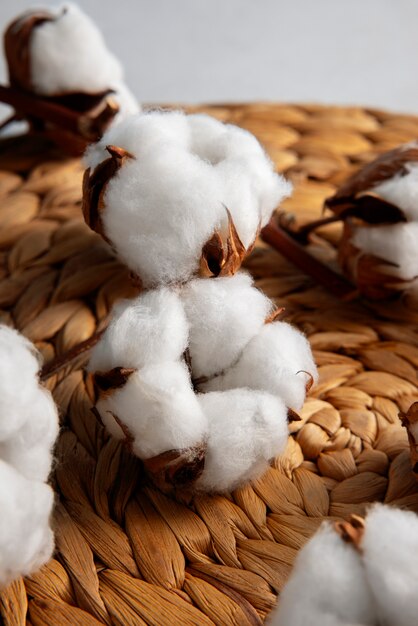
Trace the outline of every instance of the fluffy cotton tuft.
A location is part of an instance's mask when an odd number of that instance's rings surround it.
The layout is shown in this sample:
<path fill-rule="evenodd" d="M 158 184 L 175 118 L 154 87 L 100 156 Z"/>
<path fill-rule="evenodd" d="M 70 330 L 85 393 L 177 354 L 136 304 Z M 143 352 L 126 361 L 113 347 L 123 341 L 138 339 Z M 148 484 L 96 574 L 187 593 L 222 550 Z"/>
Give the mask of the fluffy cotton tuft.
<path fill-rule="evenodd" d="M 52 531 L 49 526 L 49 517 L 52 509 L 54 496 L 51 488 L 45 484 L 27 479 L 11 466 L 0 459 L 0 588 L 6 585 L 14 579 L 22 575 L 28 575 L 40 567 L 51 558 L 54 544 Z"/>
<path fill-rule="evenodd" d="M 364 252 L 375 256 L 394 264 L 392 268 L 385 267 L 385 273 L 407 280 L 411 280 L 418 277 L 418 249 L 417 245 L 418 239 L 418 221 L 416 222 L 404 222 L 390 225 L 372 226 L 356 226 L 354 230 L 352 241 L 355 246 Z"/>
<path fill-rule="evenodd" d="M 105 425 L 115 437 L 124 438 L 126 434 L 117 422 L 120 420 L 133 438 L 132 447 L 134 453 L 144 460 L 171 449 L 184 449 L 198 445 L 205 439 L 207 430 L 207 420 L 198 402 L 190 382 L 189 373 L 185 363 L 177 362 L 160 364 L 143 368 L 133 373 L 123 387 L 99 399 L 97 407 Z"/>
<path fill-rule="evenodd" d="M 373 192 L 388 202 L 400 208 L 408 221 L 418 221 L 418 163 L 410 163 L 405 164 L 406 172 L 392 177 L 373 187 Z"/>
<path fill-rule="evenodd" d="M 266 324 L 254 338 L 247 345 L 237 363 L 228 369 L 221 375 L 213 378 L 201 386 L 202 390 L 210 391 L 246 387 L 253 389 L 263 390 L 283 399 L 286 405 L 294 409 L 300 409 L 304 402 L 307 386 L 317 379 L 317 370 L 312 355 L 309 343 L 302 333 L 290 325 L 284 322 L 275 322 L 270 324 Z"/>
<path fill-rule="evenodd" d="M 418 611 L 418 567 L 416 561 L 418 546 L 418 516 L 414 513 L 376 504 L 370 511 L 355 543 L 346 543 L 336 529 L 325 524 L 299 553 L 291 577 L 280 595 L 278 607 L 267 622 L 271 626 L 301 626 L 307 624 L 325 624 L 341 626 L 366 626 L 380 624 L 403 626 L 416 626 Z"/>
<path fill-rule="evenodd" d="M 278 607 L 266 622 L 271 626 L 306 626 L 310 624 L 317 626 L 323 625 L 332 626 L 376 626 L 373 600 L 359 554 L 352 546 L 344 542 L 329 524 L 324 524 L 315 535 L 298 554 L 291 577 L 280 594 Z"/>
<path fill-rule="evenodd" d="M 366 530 L 362 541 L 363 557 L 363 562 L 369 586 L 375 599 L 379 623 L 400 626 L 413 626 L 417 625 L 418 607 L 418 568 L 416 556 L 418 552 L 418 517 L 414 512 L 398 510 L 387 506 L 377 505 L 372 508 L 367 517 Z"/>
<path fill-rule="evenodd" d="M 52 447 L 58 433 L 58 420 L 57 411 L 50 392 L 39 386 L 38 373 L 40 363 L 37 351 L 32 344 L 15 330 L 2 325 L 0 329 L 0 458 L 11 464 L 29 479 L 45 481 L 49 474 L 52 461 Z"/>
<path fill-rule="evenodd" d="M 0 418 L 0 442 L 6 441 L 15 434 L 30 417 L 32 404 L 38 390 L 37 373 L 39 369 L 39 363 L 37 352 L 29 341 L 16 331 L 4 325 L 0 325 L 0 409 L 2 414 Z"/>
<path fill-rule="evenodd" d="M 112 319 L 102 339 L 93 350 L 89 366 L 90 371 L 106 371 L 116 367 L 140 368 L 149 365 L 178 360 L 182 355 L 187 346 L 188 340 L 188 324 L 182 302 L 175 290 L 164 288 L 146 292 L 133 300 L 127 300 L 117 303 L 112 311 Z"/>
<path fill-rule="evenodd" d="M 215 280 L 197 279 L 190 282 L 181 290 L 181 296 L 189 323 L 189 347 L 194 377 L 211 376 L 229 367 L 238 359 L 247 343 L 262 329 L 265 321 L 272 309 L 272 303 L 262 292 L 255 288 L 251 277 L 243 272 L 230 277 L 219 278 Z"/>
<path fill-rule="evenodd" d="M 239 235 L 245 247 L 249 247 L 256 235 L 259 227 L 265 225 L 275 207 L 290 191 L 290 185 L 279 175 L 274 172 L 270 161 L 255 138 L 245 130 L 215 120 L 205 115 L 185 115 L 179 112 L 153 112 L 130 117 L 108 131 L 98 143 L 86 152 L 86 163 L 92 169 L 109 156 L 105 149 L 107 145 L 115 145 L 128 151 L 134 157 L 127 159 L 107 185 L 104 197 L 104 206 L 100 214 L 106 235 L 123 261 L 140 276 L 146 286 L 188 280 L 198 268 L 203 247 L 216 230 L 227 233 L 229 209 Z"/>
<path fill-rule="evenodd" d="M 139 108 L 134 98 L 123 82 L 123 70 L 118 60 L 107 48 L 103 37 L 94 23 L 77 5 L 65 4 L 53 11 L 54 20 L 45 22 L 37 26 L 32 32 L 29 51 L 32 85 L 37 94 L 49 96 L 80 92 L 94 94 L 112 90 L 123 114 L 136 113 Z"/>
<path fill-rule="evenodd" d="M 208 491 L 218 491 L 231 490 L 251 479 L 258 478 L 266 469 L 270 460 L 285 449 L 288 433 L 286 407 L 281 400 L 268 394 L 244 389 L 239 389 L 224 392 L 203 394 L 199 396 L 199 402 L 209 422 L 208 445 L 203 473 L 196 483 L 196 488 Z"/>
<path fill-rule="evenodd" d="M 16 331 L 5 326 L 0 326 L 0 532 L 0 587 L 18 576 L 30 573 L 49 559 L 53 548 L 53 536 L 49 526 L 49 518 L 53 504 L 53 491 L 44 483 L 50 474 L 52 459 L 52 448 L 58 432 L 58 414 L 50 392 L 39 385 L 38 374 L 40 360 L 34 346 Z"/>

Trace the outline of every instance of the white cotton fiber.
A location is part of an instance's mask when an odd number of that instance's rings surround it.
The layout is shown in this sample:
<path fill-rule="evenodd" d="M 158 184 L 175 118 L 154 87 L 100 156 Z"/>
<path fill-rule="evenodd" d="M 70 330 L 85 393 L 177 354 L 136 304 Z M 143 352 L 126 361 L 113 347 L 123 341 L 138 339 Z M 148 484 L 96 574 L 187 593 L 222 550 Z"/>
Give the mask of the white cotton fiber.
<path fill-rule="evenodd" d="M 209 432 L 204 471 L 196 484 L 196 488 L 208 491 L 216 491 L 231 490 L 243 483 L 259 476 L 267 469 L 268 462 L 285 448 L 288 435 L 286 408 L 281 400 L 267 394 L 246 389 L 240 389 L 219 393 L 209 393 L 198 396 L 200 404 L 209 424 Z"/>
<path fill-rule="evenodd" d="M 278 606 L 267 621 L 268 626 L 376 626 L 374 604 L 359 554 L 352 545 L 345 543 L 330 525 L 324 524 L 316 534 L 299 553 L 290 578 L 280 595 Z M 384 623 L 399 626 L 397 620 Z"/>
<path fill-rule="evenodd" d="M 6 585 L 14 579 L 21 575 L 28 575 L 47 562 L 52 555 L 53 547 L 53 535 L 49 525 L 49 518 L 52 508 L 54 498 L 52 488 L 40 482 L 28 480 L 12 467 L 0 459 L 0 588 Z"/>
<path fill-rule="evenodd" d="M 114 98 L 120 107 L 119 121 L 122 115 L 138 112 L 139 107 L 134 98 L 123 82 L 123 70 L 118 60 L 107 48 L 103 37 L 94 22 L 77 6 L 69 3 L 61 6 L 53 11 L 54 19 L 40 24 L 33 29 L 29 44 L 29 51 L 31 78 L 34 91 L 40 95 L 51 96 L 80 92 L 94 94 L 114 90 Z"/>
<path fill-rule="evenodd" d="M 53 548 L 53 536 L 49 526 L 49 517 L 53 503 L 53 492 L 44 482 L 50 473 L 52 460 L 52 447 L 58 433 L 58 417 L 56 407 L 49 391 L 40 386 L 38 378 L 40 359 L 34 346 L 15 330 L 1 325 L 0 330 L 0 588 L 16 577 L 30 573 L 49 559 Z"/>
<path fill-rule="evenodd" d="M 54 95 L 62 93 L 83 91 L 89 93 L 99 93 L 108 89 L 114 84 L 122 80 L 123 74 L 122 68 L 118 60 L 107 48 L 103 37 L 91 19 L 78 7 L 72 4 L 65 4 L 54 11 L 55 19 L 39 25 L 33 31 L 30 43 L 30 53 L 32 81 L 36 92 L 45 95 Z"/>
<path fill-rule="evenodd" d="M 102 338 L 93 350 L 89 366 L 90 371 L 107 371 L 115 367 L 138 368 L 149 365 L 178 360 L 182 355 L 187 346 L 188 338 L 188 324 L 182 303 L 175 289 L 163 288 L 145 292 L 133 300 L 125 300 L 116 304 L 111 313 L 111 321 Z"/>
<path fill-rule="evenodd" d="M 182 361 L 176 363 L 161 363 L 142 368 L 131 375 L 123 387 L 103 396 L 96 405 L 105 425 L 114 436 L 124 439 L 125 435 L 113 416 L 116 416 L 126 427 L 134 439 L 133 452 L 143 460 L 169 450 L 186 448 L 200 444 L 207 436 L 207 421 L 191 385 L 188 369 Z"/>
<path fill-rule="evenodd" d="M 262 292 L 255 288 L 251 277 L 243 272 L 233 276 L 215 279 L 195 279 L 183 287 L 180 294 L 183 302 L 190 327 L 189 349 L 194 377 L 209 376 L 220 372 L 231 365 L 237 360 L 245 346 L 261 329 L 272 308 L 272 303 Z"/>
<path fill-rule="evenodd" d="M 364 252 L 382 258 L 396 265 L 391 268 L 385 267 L 385 271 L 403 279 L 410 280 L 418 276 L 418 222 L 409 222 L 390 225 L 375 226 L 371 227 L 356 226 L 354 232 L 352 239 L 352 243 L 358 248 Z"/>
<path fill-rule="evenodd" d="M 394 176 L 373 187 L 372 191 L 385 200 L 400 208 L 408 221 L 418 221 L 418 163 L 415 162 L 406 164 L 407 174 Z"/>
<path fill-rule="evenodd" d="M 29 341 L 15 330 L 0 324 L 0 442 L 4 441 L 13 436 L 30 417 L 32 405 L 38 393 L 38 380 L 37 375 L 40 365 L 37 352 Z"/>
<path fill-rule="evenodd" d="M 398 510 L 387 506 L 376 505 L 370 511 L 367 517 L 366 530 L 362 541 L 363 561 L 369 587 L 372 591 L 375 601 L 379 623 L 400 626 L 416 626 L 418 619 L 418 517 L 414 512 Z"/>
<path fill-rule="evenodd" d="M 33 395 L 30 405 L 26 410 L 27 421 L 7 440 L 0 442 L 0 458 L 10 464 L 29 480 L 46 481 L 50 473 L 52 460 L 52 448 L 58 434 L 58 418 L 56 406 L 49 391 L 41 387 L 37 387 L 37 393 Z M 16 401 L 15 413 L 19 410 L 18 401 Z M 0 400 L 0 411 L 2 410 Z"/>
<path fill-rule="evenodd" d="M 202 390 L 208 391 L 247 387 L 254 389 L 263 390 L 283 399 L 286 405 L 296 410 L 302 407 L 310 377 L 315 381 L 317 377 L 317 372 L 309 343 L 305 336 L 295 328 L 285 322 L 275 322 L 270 324 L 266 324 L 256 336 L 248 343 L 237 363 L 225 371 L 223 375 L 215 377 L 201 386 Z"/>
<path fill-rule="evenodd" d="M 239 235 L 245 247 L 249 247 L 257 233 L 257 228 L 266 223 L 275 207 L 291 190 L 282 177 L 274 173 L 271 163 L 253 136 L 239 128 L 221 123 L 206 116 L 187 116 L 178 112 L 152 112 L 145 114 L 132 116 L 106 132 L 101 141 L 86 153 L 86 165 L 94 167 L 109 156 L 105 149 L 106 145 L 116 145 L 128 151 L 131 155 L 107 185 L 101 215 L 105 232 L 122 260 L 140 276 L 146 286 L 188 280 L 198 270 L 203 246 L 218 229 L 226 237 L 228 224 L 227 208 L 231 213 Z"/>

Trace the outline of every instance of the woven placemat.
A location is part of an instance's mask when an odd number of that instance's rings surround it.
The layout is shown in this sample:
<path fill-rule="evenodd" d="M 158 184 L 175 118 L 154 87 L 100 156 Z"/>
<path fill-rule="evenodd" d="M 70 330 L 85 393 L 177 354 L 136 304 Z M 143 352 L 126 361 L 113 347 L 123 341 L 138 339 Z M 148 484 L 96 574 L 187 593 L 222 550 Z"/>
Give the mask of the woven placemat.
<path fill-rule="evenodd" d="M 260 625 L 271 610 L 290 572 L 298 550 L 325 519 L 347 518 L 350 513 L 363 513 L 369 502 L 381 501 L 418 511 L 418 488 L 410 467 L 407 438 L 397 415 L 417 399 L 418 313 L 412 298 L 375 304 L 358 301 L 344 304 L 319 287 L 265 244 L 260 242 L 246 264 L 259 288 L 286 310 L 286 319 L 300 327 L 310 338 L 320 372 L 319 384 L 311 391 L 285 451 L 263 478 L 226 496 L 199 496 L 187 502 L 173 501 L 147 482 L 139 461 L 106 434 L 90 410 L 94 393 L 78 361 L 47 380 L 60 409 L 62 424 L 53 479 L 57 495 L 55 558 L 32 577 L 16 581 L 0 594 L 0 615 L 7 626 L 28 624 L 57 626 L 130 625 Z M 78 160 L 62 160 L 31 140 L 9 140 L 0 144 L 0 320 L 15 326 L 38 345 L 47 362 L 92 335 L 117 298 L 134 294 L 126 270 L 109 255 L 100 239 L 83 224 L 80 208 L 82 166 Z M 259 104 L 194 108 L 249 129 L 263 142 L 279 170 L 292 179 L 296 191 L 283 207 L 305 221 L 320 217 L 323 201 L 349 173 L 379 153 L 418 136 L 418 118 L 356 108 Z M 315 253 L 333 265 L 340 226 L 332 224 L 314 238 Z"/>

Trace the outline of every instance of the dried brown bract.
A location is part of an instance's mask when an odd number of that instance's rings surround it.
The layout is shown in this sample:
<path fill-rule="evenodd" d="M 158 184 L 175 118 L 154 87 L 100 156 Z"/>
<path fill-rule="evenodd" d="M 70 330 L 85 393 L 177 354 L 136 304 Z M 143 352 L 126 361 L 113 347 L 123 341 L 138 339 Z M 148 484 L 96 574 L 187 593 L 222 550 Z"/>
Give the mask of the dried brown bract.
<path fill-rule="evenodd" d="M 354 216 L 358 217 L 370 224 L 393 223 L 405 220 L 405 215 L 400 208 L 388 202 L 373 191 L 374 187 L 396 176 L 405 176 L 408 172 L 406 165 L 413 162 L 418 162 L 418 143 L 414 142 L 396 148 L 383 154 L 359 170 L 342 184 L 334 195 L 326 200 L 325 206 L 341 217 Z"/>
<path fill-rule="evenodd" d="M 399 415 L 403 425 L 407 430 L 410 449 L 411 464 L 416 477 L 418 480 L 418 402 L 414 402 L 406 413 L 401 412 Z"/>
<path fill-rule="evenodd" d="M 204 277 L 215 277 L 230 276 L 234 275 L 241 266 L 244 259 L 253 249 L 255 242 L 247 249 L 243 244 L 236 229 L 232 216 L 229 210 L 225 207 L 228 218 L 228 232 L 225 241 L 219 231 L 215 231 L 209 241 L 204 245 L 200 262 L 199 276 Z M 256 239 L 260 229 L 258 229 Z"/>
<path fill-rule="evenodd" d="M 90 167 L 85 171 L 83 181 L 83 190 L 82 209 L 84 218 L 88 226 L 103 237 L 109 244 L 109 240 L 105 234 L 101 217 L 101 213 L 104 207 L 104 196 L 108 183 L 115 175 L 123 165 L 126 159 L 134 157 L 124 149 L 110 145 L 105 148 L 109 152 L 110 157 L 102 162 L 91 172 Z"/>
<path fill-rule="evenodd" d="M 349 218 L 345 221 L 342 235 L 339 246 L 338 257 L 342 270 L 358 288 L 360 293 L 372 299 L 384 299 L 395 295 L 407 288 L 409 281 L 401 279 L 394 271 L 397 266 L 383 258 L 368 254 L 361 250 L 353 244 L 353 233 L 356 223 L 360 223 L 364 227 L 365 224 L 354 218 Z"/>

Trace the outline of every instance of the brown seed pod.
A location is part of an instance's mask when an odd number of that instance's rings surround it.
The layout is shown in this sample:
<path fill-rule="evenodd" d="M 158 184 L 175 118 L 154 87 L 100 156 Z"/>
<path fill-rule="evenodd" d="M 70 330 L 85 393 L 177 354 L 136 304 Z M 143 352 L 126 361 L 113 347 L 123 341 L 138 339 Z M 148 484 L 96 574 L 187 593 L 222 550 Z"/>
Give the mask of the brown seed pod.
<path fill-rule="evenodd" d="M 172 493 L 178 489 L 182 490 L 192 488 L 204 469 L 206 449 L 206 441 L 200 444 L 186 449 L 169 450 L 143 461 L 144 466 L 153 482 L 165 493 Z M 130 377 L 136 370 L 132 368 L 117 367 L 105 372 L 96 372 L 93 376 L 93 382 L 99 399 L 110 395 L 124 386 Z M 135 439 L 129 429 L 117 415 L 112 412 L 112 416 L 124 435 L 123 442 L 129 451 L 133 452 Z M 101 419 L 97 409 L 93 409 L 99 420 Z"/>
<path fill-rule="evenodd" d="M 357 228 L 366 229 L 408 221 L 407 217 L 401 208 L 381 197 L 376 190 L 378 185 L 394 178 L 402 178 L 408 174 L 407 164 L 418 162 L 418 142 L 411 142 L 381 155 L 376 159 L 359 170 L 344 183 L 331 198 L 326 199 L 325 207 L 331 209 L 337 217 L 344 220 L 344 226 L 339 248 L 338 258 L 343 271 L 358 288 L 360 293 L 372 299 L 381 299 L 393 296 L 407 289 L 415 279 L 403 279 L 399 274 L 398 266 L 384 258 L 366 252 L 358 248 L 352 241 Z"/>
<path fill-rule="evenodd" d="M 398 207 L 386 201 L 373 191 L 376 186 L 396 176 L 404 176 L 409 172 L 405 166 L 409 163 L 418 162 L 418 142 L 411 142 L 383 154 L 359 170 L 342 184 L 334 195 L 325 201 L 325 207 L 330 209 L 337 215 L 343 218 L 350 216 L 358 217 L 370 224 L 393 223 L 406 220 L 403 211 Z"/>
<path fill-rule="evenodd" d="M 112 95 L 112 89 L 103 90 L 97 93 L 73 92 L 58 93 L 46 96 L 37 93 L 34 85 L 31 64 L 31 40 L 35 30 L 47 22 L 53 22 L 62 17 L 45 10 L 34 10 L 22 14 L 9 25 L 4 34 L 4 47 L 8 70 L 10 87 L 0 86 L 0 100 L 14 108 L 15 114 L 4 123 L 6 124 L 14 119 L 24 119 L 28 121 L 33 132 L 42 134 L 71 154 L 80 155 L 89 143 L 98 140 L 119 111 L 119 107 Z"/>
<path fill-rule="evenodd" d="M 397 266 L 384 259 L 364 252 L 354 245 L 352 241 L 356 223 L 361 225 L 364 229 L 369 226 L 361 221 L 354 218 L 347 218 L 344 223 L 343 231 L 339 246 L 338 255 L 339 262 L 343 271 L 346 275 L 357 287 L 360 293 L 371 299 L 384 299 L 393 296 L 406 289 L 412 281 L 402 279 L 395 273 Z"/>
<path fill-rule="evenodd" d="M 241 241 L 230 212 L 225 206 L 228 218 L 228 232 L 225 242 L 220 232 L 216 231 L 202 249 L 200 264 L 199 276 L 204 277 L 213 277 L 232 276 L 240 268 L 245 257 L 251 252 L 254 247 L 260 229 L 259 227 L 254 241 L 247 250 Z"/>

